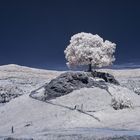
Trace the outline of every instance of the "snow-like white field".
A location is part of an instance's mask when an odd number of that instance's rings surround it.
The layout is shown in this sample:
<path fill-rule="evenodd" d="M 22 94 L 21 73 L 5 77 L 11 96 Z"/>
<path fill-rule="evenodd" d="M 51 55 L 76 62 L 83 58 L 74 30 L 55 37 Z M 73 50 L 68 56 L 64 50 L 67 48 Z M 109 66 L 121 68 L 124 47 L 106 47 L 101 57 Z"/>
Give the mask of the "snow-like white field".
<path fill-rule="evenodd" d="M 63 72 L 43 70 L 36 69 L 14 65 L 7 65 L 5 66 L 0 66 L 0 84 L 1 90 L 0 94 L 10 91 L 13 95 L 16 91 L 17 94 L 23 94 L 18 97 L 11 100 L 7 103 L 3 105 L 0 105 L 0 139 L 4 139 L 5 137 L 28 138 L 34 138 L 35 140 L 58 139 L 70 139 L 69 135 L 74 137 L 73 138 L 77 139 L 83 134 L 89 138 L 93 136 L 99 137 L 117 135 L 140 135 L 140 95 L 136 94 L 131 87 L 131 85 L 136 86 L 140 88 L 140 69 L 128 70 L 102 70 L 107 71 L 112 74 L 118 79 L 122 86 L 116 86 L 108 83 L 108 93 L 106 90 L 95 87 L 91 88 L 85 88 L 78 90 L 74 91 L 67 95 L 59 97 L 48 102 L 43 102 L 29 97 L 30 92 L 42 86 L 47 83 L 53 78 L 54 78 Z M 112 96 L 124 96 L 132 100 L 132 108 L 125 109 L 119 110 L 114 110 L 111 105 Z M 11 133 L 12 125 L 14 133 Z M 134 85 L 133 83 L 134 80 L 137 83 Z M 43 88 L 39 91 L 43 93 Z M 76 107 L 78 109 L 70 109 Z M 81 108 L 84 112 L 80 112 Z M 76 136 L 76 134 L 79 134 L 78 138 Z M 131 80 L 133 81 L 128 83 L 127 82 Z"/>
<path fill-rule="evenodd" d="M 50 81 L 50 79 L 51 79 L 59 75 L 61 73 L 56 71 L 43 70 L 31 68 L 21 66 L 12 64 L 10 65 L 8 65 L 0 66 L 0 95 L 4 94 L 5 96 L 6 94 L 6 100 L 10 100 L 9 94 L 10 95 L 12 99 L 13 97 L 24 94 L 29 93 L 33 90 L 40 87 L 46 83 Z M 0 103 L 2 100 L 0 96 L 0 98 Z"/>

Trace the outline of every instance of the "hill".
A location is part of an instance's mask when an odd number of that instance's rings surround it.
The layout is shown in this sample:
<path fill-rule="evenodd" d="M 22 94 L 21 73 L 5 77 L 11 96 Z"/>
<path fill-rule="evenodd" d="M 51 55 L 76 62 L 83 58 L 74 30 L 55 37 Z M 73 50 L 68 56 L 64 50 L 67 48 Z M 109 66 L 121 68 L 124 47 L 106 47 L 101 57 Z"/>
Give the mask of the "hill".
<path fill-rule="evenodd" d="M 139 69 L 129 70 L 100 70 L 103 71 L 108 71 L 109 73 L 113 73 L 115 77 L 121 84 L 120 86 L 115 85 L 107 83 L 109 89 L 109 93 L 105 90 L 98 87 L 87 88 L 87 87 L 72 91 L 70 94 L 53 99 L 46 102 L 34 99 L 29 96 L 32 91 L 37 89 L 38 93 L 34 96 L 40 97 L 44 91 L 44 85 L 54 78 L 62 73 L 62 72 L 43 70 L 34 69 L 15 65 L 9 65 L 5 66 L 0 66 L 0 81 L 3 88 L 7 89 L 6 86 L 10 84 L 11 90 L 14 94 L 13 88 L 15 85 L 20 89 L 26 92 L 17 92 L 20 96 L 11 100 L 5 104 L 1 104 L 0 109 L 0 139 L 3 139 L 7 137 L 20 138 L 32 138 L 36 140 L 46 140 L 46 136 L 49 140 L 54 139 L 90 139 L 121 136 L 131 137 L 132 136 L 140 135 L 140 96 L 136 93 L 129 87 L 133 82 L 129 82 L 130 84 L 129 86 L 126 83 L 130 80 L 135 81 L 135 78 L 138 86 L 139 84 L 138 80 L 140 76 Z M 112 96 L 119 96 L 117 95 L 128 97 L 132 102 L 132 107 L 118 110 L 113 109 L 111 105 Z M 13 125 L 14 133 L 10 133 Z M 134 137 L 138 139 L 140 137 Z M 126 84 L 128 87 L 125 87 Z"/>

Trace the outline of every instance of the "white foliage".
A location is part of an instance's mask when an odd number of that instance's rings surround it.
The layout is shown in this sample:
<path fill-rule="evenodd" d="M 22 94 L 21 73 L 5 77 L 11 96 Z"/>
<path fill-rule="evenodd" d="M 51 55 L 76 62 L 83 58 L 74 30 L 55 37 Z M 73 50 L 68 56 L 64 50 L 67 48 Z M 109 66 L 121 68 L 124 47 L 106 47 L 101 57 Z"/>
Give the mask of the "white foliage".
<path fill-rule="evenodd" d="M 106 66 L 111 65 L 113 61 L 115 61 L 114 55 L 113 55 L 115 51 L 116 45 L 116 44 L 111 42 L 107 40 L 104 41 L 98 34 L 94 35 L 90 33 L 85 33 L 84 32 L 76 34 L 71 37 L 70 44 L 69 44 L 64 52 L 65 54 L 65 56 L 68 62 L 67 63 L 68 66 L 86 65 L 87 65 L 91 63 L 93 66 L 98 67 Z"/>
<path fill-rule="evenodd" d="M 116 110 L 127 108 L 132 108 L 132 101 L 129 99 L 131 98 L 129 98 L 123 94 L 119 94 L 121 95 L 114 96 L 112 97 L 111 106 Z"/>

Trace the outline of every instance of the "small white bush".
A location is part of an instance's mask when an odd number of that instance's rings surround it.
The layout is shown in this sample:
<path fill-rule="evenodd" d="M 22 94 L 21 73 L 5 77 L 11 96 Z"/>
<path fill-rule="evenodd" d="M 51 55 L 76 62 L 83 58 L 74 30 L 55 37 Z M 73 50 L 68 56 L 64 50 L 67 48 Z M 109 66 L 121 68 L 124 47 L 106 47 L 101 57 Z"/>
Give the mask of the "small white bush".
<path fill-rule="evenodd" d="M 116 110 L 127 108 L 132 108 L 132 104 L 131 100 L 127 97 L 123 95 L 121 95 L 117 96 L 119 95 L 112 97 L 112 99 L 111 103 L 112 107 Z"/>
<path fill-rule="evenodd" d="M 134 87 L 134 89 L 133 89 L 136 94 L 140 95 L 140 88 L 138 87 Z"/>

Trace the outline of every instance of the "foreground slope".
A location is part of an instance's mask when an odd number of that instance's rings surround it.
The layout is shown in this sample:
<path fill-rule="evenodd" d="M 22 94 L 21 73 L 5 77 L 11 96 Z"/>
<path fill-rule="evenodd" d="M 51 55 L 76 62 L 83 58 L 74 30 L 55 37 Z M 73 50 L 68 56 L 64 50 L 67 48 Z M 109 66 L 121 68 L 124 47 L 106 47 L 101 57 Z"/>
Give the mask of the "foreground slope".
<path fill-rule="evenodd" d="M 4 106 L 0 108 L 0 119 L 1 117 L 0 126 L 0 136 L 3 137 L 11 136 L 14 137 L 31 137 L 35 139 L 45 139 L 45 135 L 52 131 L 55 135 L 55 131 L 71 129 L 80 128 L 98 128 L 123 129 L 136 130 L 140 132 L 140 108 L 135 106 L 135 109 L 125 109 L 117 111 L 113 109 L 110 105 L 110 100 L 111 98 L 109 94 L 101 89 L 97 88 L 88 89 L 84 88 L 84 89 L 79 90 L 72 92 L 72 93 L 53 100 L 49 103 L 42 102 L 31 98 L 27 95 L 24 95 L 17 98 L 8 103 Z M 67 107 L 73 107 L 76 105 L 83 105 L 83 110 L 87 113 L 85 114 L 80 112 L 76 110 L 71 110 Z M 14 128 L 14 134 L 11 134 L 11 129 L 12 125 Z M 135 96 L 134 101 L 140 100 L 137 94 L 135 99 Z M 112 133 L 107 133 L 107 135 L 112 135 Z"/>

